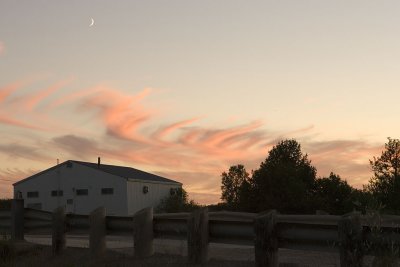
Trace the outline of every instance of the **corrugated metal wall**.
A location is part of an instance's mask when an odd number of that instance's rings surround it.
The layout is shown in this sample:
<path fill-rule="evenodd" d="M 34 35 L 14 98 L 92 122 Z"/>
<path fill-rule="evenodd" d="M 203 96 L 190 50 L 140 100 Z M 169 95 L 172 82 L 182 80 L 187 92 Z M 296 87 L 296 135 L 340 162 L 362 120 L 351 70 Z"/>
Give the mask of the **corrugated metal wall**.
<path fill-rule="evenodd" d="M 145 207 L 155 207 L 159 204 L 161 199 L 165 197 L 170 195 L 170 188 L 179 188 L 182 186 L 178 184 L 168 183 L 159 183 L 141 182 L 132 180 L 128 180 L 127 185 L 128 212 L 129 215 L 132 215 L 141 209 Z M 148 186 L 148 192 L 146 193 L 143 192 L 143 187 Z"/>
<path fill-rule="evenodd" d="M 16 185 L 14 189 L 14 193 L 20 190 L 25 201 L 25 208 L 41 202 L 42 210 L 53 211 L 58 205 L 66 207 L 67 212 L 72 212 L 78 214 L 87 214 L 99 206 L 104 206 L 108 215 L 127 215 L 127 200 L 126 179 L 98 170 L 78 164 L 73 163 L 72 167 L 68 167 L 64 164 L 26 181 Z M 114 188 L 114 193 L 111 195 L 105 195 L 101 194 L 101 188 Z M 50 195 L 52 190 L 57 190 L 59 187 L 63 192 L 63 196 L 58 197 Z M 77 196 L 76 189 L 88 189 L 88 195 Z M 38 191 L 40 196 L 32 198 L 27 198 L 27 192 Z"/>

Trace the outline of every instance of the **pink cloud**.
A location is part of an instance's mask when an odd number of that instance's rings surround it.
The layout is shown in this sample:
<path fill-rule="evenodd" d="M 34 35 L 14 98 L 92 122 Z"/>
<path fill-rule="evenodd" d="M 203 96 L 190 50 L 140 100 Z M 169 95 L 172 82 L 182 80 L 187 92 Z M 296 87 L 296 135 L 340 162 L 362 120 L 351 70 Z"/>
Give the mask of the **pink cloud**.
<path fill-rule="evenodd" d="M 65 94 L 61 96 L 52 102 L 48 104 L 48 109 L 53 109 L 65 104 L 70 103 L 72 103 L 85 98 L 90 95 L 102 92 L 103 91 L 108 89 L 108 87 L 102 85 L 98 85 L 90 88 L 80 89 L 79 91 L 73 92 L 68 92 L 68 94 Z"/>
<path fill-rule="evenodd" d="M 18 82 L 11 83 L 0 88 L 0 104 L 6 100 L 13 92 L 22 87 L 22 86 L 26 84 L 22 81 L 16 81 Z"/>
<path fill-rule="evenodd" d="M 350 184 L 355 183 L 360 183 L 360 181 L 367 183 L 372 174 L 369 164 L 369 160 L 374 156 L 379 155 L 383 147 L 382 144 L 371 143 L 361 140 L 330 140 L 332 141 L 309 142 L 305 143 L 304 150 L 308 152 L 309 157 L 317 168 L 319 176 L 327 176 L 332 171 L 338 174 L 343 178 L 348 180 Z"/>
<path fill-rule="evenodd" d="M 2 152 L 8 156 L 8 158 L 13 159 L 11 160 L 25 159 L 37 161 L 38 160 L 48 160 L 51 158 L 46 155 L 44 150 L 39 148 L 39 147 L 28 146 L 23 144 L 17 143 L 12 143 L 8 144 L 0 144 L 0 152 Z"/>
<path fill-rule="evenodd" d="M 24 100 L 24 106 L 27 110 L 31 111 L 36 107 L 44 100 L 55 92 L 59 90 L 67 85 L 72 81 L 70 80 L 63 80 L 65 81 L 60 81 L 54 84 L 31 95 L 29 95 L 23 98 Z"/>
<path fill-rule="evenodd" d="M 100 111 L 101 118 L 109 134 L 116 137 L 126 139 L 144 139 L 138 135 L 137 130 L 143 123 L 150 119 L 151 113 L 143 108 L 140 104 L 141 100 L 150 93 L 151 89 L 145 89 L 135 95 L 131 96 L 122 93 L 116 90 L 108 89 L 102 91 L 98 94 L 94 95 L 90 95 L 85 98 L 81 107 L 87 110 L 96 109 Z"/>
<path fill-rule="evenodd" d="M 177 122 L 176 122 L 164 127 L 162 127 L 153 134 L 153 138 L 157 139 L 158 140 L 165 138 L 168 134 L 177 130 L 180 129 L 185 126 L 193 123 L 199 119 L 197 118 L 194 118 L 186 120 Z"/>
<path fill-rule="evenodd" d="M 5 53 L 5 46 L 3 42 L 1 40 L 0 42 L 0 56 Z"/>
<path fill-rule="evenodd" d="M 285 132 L 274 132 L 267 129 L 260 120 L 233 126 L 208 127 L 199 125 L 200 117 L 188 118 L 160 126 L 154 122 L 155 117 L 159 120 L 162 115 L 159 109 L 151 109 L 144 103 L 151 95 L 152 89 L 145 89 L 135 94 L 130 94 L 106 85 L 99 85 L 70 92 L 67 87 L 73 82 L 65 79 L 39 91 L 22 94 L 25 83 L 15 82 L 0 88 L 0 123 L 22 128 L 27 135 L 30 130 L 48 130 L 44 135 L 38 135 L 46 146 L 49 154 L 56 153 L 72 159 L 88 160 L 95 159 L 99 156 L 104 157 L 111 164 L 117 162 L 130 166 L 138 165 L 148 167 L 147 171 L 155 170 L 182 182 L 196 200 L 206 203 L 218 202 L 220 191 L 220 174 L 232 165 L 243 163 L 249 171 L 257 167 L 268 155 L 268 151 L 282 139 L 295 137 L 302 145 L 304 153 L 308 153 L 313 165 L 317 167 L 319 175 L 328 175 L 331 170 L 352 182 L 366 181 L 370 172 L 367 159 L 380 154 L 382 147 L 363 140 L 337 140 L 314 142 L 307 137 L 313 129 L 313 125 Z M 0 143 L 0 153 L 6 154 L 16 149 L 15 157 L 23 158 L 24 153 L 38 153 L 37 157 L 39 161 L 46 161 L 45 155 L 40 154 L 42 147 L 27 147 L 20 143 Z M 98 127 L 94 130 L 81 124 L 82 120 L 94 121 Z M 46 129 L 39 128 L 35 125 L 43 125 Z M 70 118 L 68 123 L 62 118 Z M 58 112 L 62 107 L 63 113 Z M 204 118 L 202 124 L 207 123 Z M 163 106 L 158 103 L 158 108 Z"/>
<path fill-rule="evenodd" d="M 25 128 L 35 130 L 42 130 L 44 129 L 40 127 L 33 124 L 27 123 L 26 123 L 22 121 L 7 117 L 8 116 L 2 116 L 0 113 L 0 123 L 7 124 L 13 126 Z"/>
<path fill-rule="evenodd" d="M 253 122 L 246 125 L 219 130 L 212 130 L 205 133 L 199 141 L 205 146 L 210 147 L 228 147 L 236 143 L 239 139 L 246 138 L 248 133 L 254 131 L 262 126 L 262 122 Z"/>
<path fill-rule="evenodd" d="M 16 168 L 0 168 L 0 195 L 4 198 L 12 198 L 13 196 L 13 188 L 12 184 L 22 179 L 32 175 L 38 172 L 40 172 L 39 171 L 31 169 L 26 169 L 24 170 Z"/>

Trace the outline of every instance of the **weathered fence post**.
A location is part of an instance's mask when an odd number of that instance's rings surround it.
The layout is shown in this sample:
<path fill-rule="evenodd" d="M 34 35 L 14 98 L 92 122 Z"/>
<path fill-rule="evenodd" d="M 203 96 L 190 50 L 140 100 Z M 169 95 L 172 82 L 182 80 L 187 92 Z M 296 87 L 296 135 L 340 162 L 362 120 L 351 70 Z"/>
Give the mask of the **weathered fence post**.
<path fill-rule="evenodd" d="M 105 254 L 106 246 L 106 239 L 105 241 L 106 233 L 106 212 L 104 207 L 100 207 L 91 212 L 89 217 L 90 223 L 90 229 L 89 244 L 90 252 L 92 257 L 99 257 Z"/>
<path fill-rule="evenodd" d="M 11 238 L 14 240 L 24 240 L 24 200 L 22 199 L 12 199 L 11 208 L 11 224 L 12 222 L 11 229 Z"/>
<path fill-rule="evenodd" d="M 362 227 L 360 214 L 356 213 L 354 213 L 347 215 L 343 216 L 341 220 L 338 222 L 338 226 L 340 245 L 340 266 L 345 267 L 361 267 L 363 259 L 364 252 L 363 241 L 363 231 Z"/>
<path fill-rule="evenodd" d="M 270 267 L 274 267 L 278 266 L 278 244 L 276 227 L 276 212 L 277 211 L 273 210 L 265 214 L 262 214 L 256 217 L 254 222 L 255 240 L 255 260 L 256 266 Z"/>
<path fill-rule="evenodd" d="M 52 249 L 53 255 L 56 255 L 62 253 L 62 252 L 65 248 L 66 244 L 66 235 L 65 237 L 66 229 L 66 217 L 64 207 L 59 207 L 54 210 L 52 217 Z"/>
<path fill-rule="evenodd" d="M 207 262 L 208 258 L 209 229 L 208 212 L 207 208 L 201 208 L 191 213 L 188 219 L 187 245 L 188 247 L 188 259 L 190 263 L 197 264 L 202 264 Z"/>
<path fill-rule="evenodd" d="M 133 217 L 133 225 L 134 233 L 133 231 L 134 243 L 134 256 L 139 258 L 148 257 L 154 254 L 153 241 L 153 207 L 149 207 L 141 210 L 136 213 Z"/>

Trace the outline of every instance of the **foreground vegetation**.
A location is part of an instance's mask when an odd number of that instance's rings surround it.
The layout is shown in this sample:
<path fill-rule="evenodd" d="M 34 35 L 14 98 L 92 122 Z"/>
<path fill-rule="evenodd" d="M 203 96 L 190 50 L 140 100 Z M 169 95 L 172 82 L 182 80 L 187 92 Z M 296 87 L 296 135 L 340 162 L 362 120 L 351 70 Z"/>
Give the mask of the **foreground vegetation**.
<path fill-rule="evenodd" d="M 243 164 L 231 166 L 228 171 L 221 173 L 221 203 L 208 206 L 211 211 L 224 210 L 254 212 L 261 212 L 267 210 L 274 209 L 281 213 L 294 214 L 313 214 L 318 210 L 331 214 L 341 215 L 353 211 L 358 211 L 365 214 L 372 210 L 377 210 L 386 214 L 400 214 L 400 140 L 388 138 L 385 148 L 380 157 L 375 157 L 369 162 L 373 175 L 368 184 L 361 189 L 354 188 L 338 175 L 332 172 L 326 177 L 317 177 L 317 170 L 311 163 L 307 155 L 302 152 L 300 144 L 294 139 L 282 140 L 268 152 L 268 156 L 260 165 L 258 169 L 251 171 L 251 176 Z M 156 209 L 157 212 L 188 212 L 200 207 L 200 205 L 189 199 L 187 193 L 184 189 L 180 189 L 164 199 Z"/>
<path fill-rule="evenodd" d="M 96 259 L 90 258 L 90 252 L 88 248 L 66 248 L 61 255 L 53 256 L 51 246 L 46 246 L 23 242 L 12 243 L 11 241 L 0 240 L 0 266 L 9 267 L 15 266 L 26 267 L 33 267 L 52 266 L 65 267 L 78 266 L 82 267 L 89 266 L 137 266 L 141 267 L 148 266 L 193 266 L 188 263 L 187 258 L 182 256 L 161 254 L 155 254 L 151 257 L 140 259 L 134 257 L 130 254 L 109 250 L 101 257 Z M 214 260 L 210 260 L 206 266 L 249 266 L 249 261 L 244 261 Z"/>
<path fill-rule="evenodd" d="M 11 199 L 0 199 L 0 209 L 5 209 L 10 210 L 11 208 Z"/>
<path fill-rule="evenodd" d="M 322 210 L 332 214 L 342 214 L 356 210 L 365 214 L 370 209 L 375 209 L 379 207 L 382 212 L 389 214 L 400 214 L 400 140 L 388 138 L 385 148 L 380 157 L 375 157 L 369 162 L 373 175 L 368 184 L 361 190 L 352 187 L 337 174 L 331 172 L 328 177 L 316 177 L 317 170 L 311 163 L 306 154 L 302 153 L 300 144 L 295 140 L 284 140 L 280 142 L 270 150 L 266 159 L 261 163 L 259 168 L 253 171 L 251 177 L 242 164 L 230 166 L 228 171 L 221 174 L 222 203 L 217 206 L 224 209 L 257 212 L 271 209 L 275 209 L 283 213 L 313 213 L 317 210 Z"/>

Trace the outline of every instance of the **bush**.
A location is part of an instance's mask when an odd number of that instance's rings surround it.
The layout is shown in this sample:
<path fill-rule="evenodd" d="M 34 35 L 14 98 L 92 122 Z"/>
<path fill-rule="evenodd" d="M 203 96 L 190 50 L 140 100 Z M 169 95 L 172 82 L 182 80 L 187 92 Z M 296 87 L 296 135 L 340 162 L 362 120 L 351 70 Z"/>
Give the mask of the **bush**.
<path fill-rule="evenodd" d="M 182 188 L 178 188 L 174 189 L 171 189 L 171 194 L 161 200 L 159 205 L 156 207 L 155 211 L 159 213 L 164 213 L 185 212 L 189 212 L 194 210 L 200 207 L 200 205 L 199 205 L 192 200 L 188 200 L 188 196 L 186 191 Z"/>
<path fill-rule="evenodd" d="M 11 209 L 11 203 L 12 199 L 0 199 L 0 209 L 4 209 L 9 210 Z"/>
<path fill-rule="evenodd" d="M 10 261 L 14 259 L 16 255 L 16 250 L 14 245 L 12 241 L 8 240 L 0 240 L 0 258 L 1 262 L 6 262 Z"/>
<path fill-rule="evenodd" d="M 398 243 L 394 242 L 391 238 L 399 233 L 397 229 L 391 235 L 387 235 L 384 230 L 384 228 L 382 225 L 382 219 L 381 212 L 385 206 L 379 205 L 375 207 L 368 208 L 366 213 L 369 229 L 370 227 L 370 237 L 373 242 L 368 241 L 367 240 L 365 244 L 367 249 L 375 254 L 375 257 L 372 263 L 372 266 L 377 267 L 385 267 L 389 266 L 392 267 L 399 266 L 400 247 Z"/>

